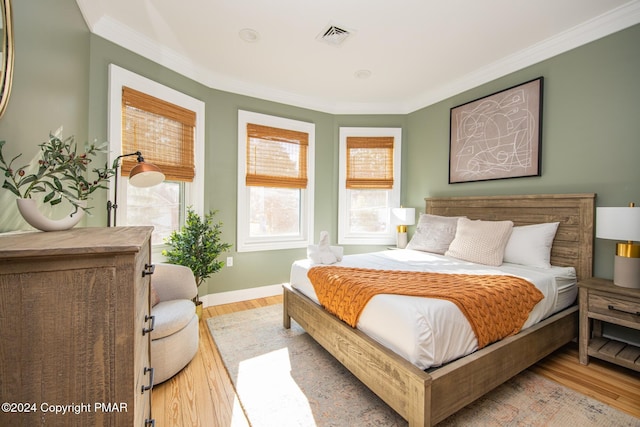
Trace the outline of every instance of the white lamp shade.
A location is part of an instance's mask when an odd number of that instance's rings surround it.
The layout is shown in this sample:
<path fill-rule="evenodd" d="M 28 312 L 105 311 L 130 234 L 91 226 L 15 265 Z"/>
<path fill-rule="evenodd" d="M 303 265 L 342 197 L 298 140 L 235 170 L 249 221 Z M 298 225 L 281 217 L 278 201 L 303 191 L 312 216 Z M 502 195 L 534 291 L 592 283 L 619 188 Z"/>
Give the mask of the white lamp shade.
<path fill-rule="evenodd" d="M 596 237 L 598 238 L 622 241 L 640 241 L 640 207 L 598 207 L 596 210 Z"/>
<path fill-rule="evenodd" d="M 400 208 L 393 208 L 391 211 L 392 215 L 392 225 L 411 225 L 415 224 L 415 208 Z"/>
<path fill-rule="evenodd" d="M 159 184 L 165 180 L 165 176 L 159 168 L 152 164 L 144 162 L 139 162 L 131 171 L 129 177 L 129 182 L 132 186 L 144 188 L 147 187 L 151 187 Z"/>

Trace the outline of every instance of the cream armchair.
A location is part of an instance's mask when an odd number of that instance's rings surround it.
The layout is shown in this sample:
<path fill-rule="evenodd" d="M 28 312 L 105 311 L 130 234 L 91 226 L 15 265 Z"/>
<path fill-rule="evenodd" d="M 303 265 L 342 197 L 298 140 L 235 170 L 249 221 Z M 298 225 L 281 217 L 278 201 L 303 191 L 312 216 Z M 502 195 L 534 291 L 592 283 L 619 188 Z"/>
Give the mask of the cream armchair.
<path fill-rule="evenodd" d="M 155 317 L 154 322 L 154 328 L 151 334 L 151 363 L 154 369 L 154 385 L 165 381 L 173 376 L 181 370 L 190 362 L 197 352 L 199 339 L 198 318 L 195 312 L 195 306 L 192 300 L 197 294 L 197 287 L 193 273 L 188 267 L 177 265 L 160 263 L 156 265 L 152 280 L 151 298 L 152 302 L 151 315 Z"/>

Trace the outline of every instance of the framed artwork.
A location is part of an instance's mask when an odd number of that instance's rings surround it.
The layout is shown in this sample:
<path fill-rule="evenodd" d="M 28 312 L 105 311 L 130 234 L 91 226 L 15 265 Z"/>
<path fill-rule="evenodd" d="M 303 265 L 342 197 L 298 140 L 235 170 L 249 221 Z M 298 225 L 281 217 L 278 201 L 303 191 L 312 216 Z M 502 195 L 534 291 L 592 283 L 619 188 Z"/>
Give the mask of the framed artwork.
<path fill-rule="evenodd" d="M 523 177 L 540 176 L 543 84 L 543 76 L 535 79 L 450 109 L 450 119 L 449 183 L 457 183 Z"/>

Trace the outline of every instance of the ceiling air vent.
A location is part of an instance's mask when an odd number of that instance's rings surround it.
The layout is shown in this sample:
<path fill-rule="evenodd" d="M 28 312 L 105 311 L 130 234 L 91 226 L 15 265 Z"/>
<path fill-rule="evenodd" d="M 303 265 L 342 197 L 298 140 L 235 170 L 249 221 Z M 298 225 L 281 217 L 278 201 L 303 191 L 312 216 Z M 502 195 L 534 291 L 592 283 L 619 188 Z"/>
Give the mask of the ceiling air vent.
<path fill-rule="evenodd" d="M 351 31 L 334 25 L 328 25 L 317 37 L 317 39 L 331 45 L 336 46 L 340 45 L 351 35 Z"/>

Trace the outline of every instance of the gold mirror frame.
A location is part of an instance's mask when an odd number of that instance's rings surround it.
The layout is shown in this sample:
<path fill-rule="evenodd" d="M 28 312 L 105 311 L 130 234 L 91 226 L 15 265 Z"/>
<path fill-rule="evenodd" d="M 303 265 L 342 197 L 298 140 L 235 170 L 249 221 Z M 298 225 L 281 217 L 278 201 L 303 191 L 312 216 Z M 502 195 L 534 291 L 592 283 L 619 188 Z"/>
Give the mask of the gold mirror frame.
<path fill-rule="evenodd" d="M 0 72 L 0 116 L 1 118 L 6 109 L 10 95 L 12 82 L 14 59 L 14 46 L 12 22 L 11 0 L 2 0 L 2 43 L 0 54 L 2 61 Z"/>

